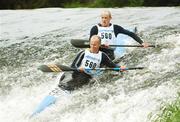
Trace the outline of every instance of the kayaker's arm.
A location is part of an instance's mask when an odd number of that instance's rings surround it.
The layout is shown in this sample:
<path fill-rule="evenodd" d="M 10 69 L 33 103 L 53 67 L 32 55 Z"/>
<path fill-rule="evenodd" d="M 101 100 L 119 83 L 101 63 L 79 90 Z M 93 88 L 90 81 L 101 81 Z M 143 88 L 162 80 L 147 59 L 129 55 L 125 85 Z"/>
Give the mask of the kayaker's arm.
<path fill-rule="evenodd" d="M 84 51 L 80 51 L 76 57 L 71 65 L 72 68 L 77 68 L 81 65 L 81 61 L 82 61 L 84 57 L 85 51 L 83 50 Z"/>
<path fill-rule="evenodd" d="M 143 42 L 136 34 L 130 31 L 125 29 L 122 27 L 118 25 L 114 25 L 114 30 L 116 38 L 117 36 L 117 35 L 121 33 L 127 35 L 131 37 L 139 43 L 142 44 Z"/>
<path fill-rule="evenodd" d="M 93 35 L 97 35 L 98 33 L 98 29 L 96 25 L 92 27 L 90 31 L 90 34 L 89 41 L 90 39 Z"/>
<path fill-rule="evenodd" d="M 108 55 L 103 52 L 102 55 L 101 67 L 104 65 L 109 67 L 112 68 L 121 68 L 120 72 L 121 71 L 125 71 L 126 67 L 127 66 L 121 66 L 117 64 L 116 64 L 107 56 Z"/>
<path fill-rule="evenodd" d="M 104 65 L 112 68 L 117 67 L 119 67 L 119 65 L 118 65 L 113 62 L 112 61 L 107 55 L 106 53 L 102 52 L 102 56 L 101 65 L 100 63 L 101 67 Z"/>

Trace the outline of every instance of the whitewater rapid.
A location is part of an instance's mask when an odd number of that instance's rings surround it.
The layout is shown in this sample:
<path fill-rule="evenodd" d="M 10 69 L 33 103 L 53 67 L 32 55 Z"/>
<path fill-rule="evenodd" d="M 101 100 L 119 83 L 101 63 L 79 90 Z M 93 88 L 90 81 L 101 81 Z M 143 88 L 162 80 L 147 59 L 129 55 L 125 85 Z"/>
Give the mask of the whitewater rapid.
<path fill-rule="evenodd" d="M 149 43 L 159 45 L 157 48 L 127 48 L 126 55 L 119 64 L 130 66 L 143 66 L 147 68 L 143 70 L 129 71 L 124 73 L 123 77 L 117 76 L 112 77 L 102 76 L 105 78 L 91 86 L 86 86 L 79 90 L 69 95 L 63 97 L 55 104 L 34 118 L 28 118 L 38 104 L 58 83 L 57 77 L 59 73 L 44 73 L 36 69 L 40 64 L 59 63 L 69 65 L 74 58 L 76 54 L 80 49 L 77 49 L 70 44 L 70 40 L 75 38 L 84 39 L 89 37 L 90 28 L 100 20 L 99 14 L 104 9 L 86 8 L 65 9 L 59 8 L 49 8 L 29 10 L 1 10 L 0 13 L 0 85 L 0 121 L 9 122 L 60 122 L 123 122 L 148 122 L 155 118 L 155 113 L 159 112 L 160 107 L 164 102 L 173 101 L 177 96 L 177 94 L 180 90 L 180 18 L 180 7 L 169 7 L 149 8 L 144 7 L 140 8 L 113 8 L 109 9 L 112 13 L 112 22 L 120 25 L 126 28 L 138 27 L 142 39 Z M 134 44 L 138 44 L 132 40 L 127 43 Z"/>

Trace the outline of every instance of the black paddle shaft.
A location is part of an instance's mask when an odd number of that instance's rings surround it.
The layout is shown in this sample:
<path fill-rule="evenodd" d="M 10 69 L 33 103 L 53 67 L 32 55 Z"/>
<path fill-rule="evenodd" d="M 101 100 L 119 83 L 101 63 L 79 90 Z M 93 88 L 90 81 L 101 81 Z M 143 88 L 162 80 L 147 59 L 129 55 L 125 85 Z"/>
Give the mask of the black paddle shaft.
<path fill-rule="evenodd" d="M 42 71 L 43 72 L 56 72 L 71 71 L 78 71 L 78 68 L 72 68 L 64 65 L 56 64 L 51 64 L 47 65 L 41 65 L 38 69 Z M 94 69 L 87 69 L 90 70 L 101 70 L 105 71 L 109 70 L 114 71 L 118 71 L 122 69 L 119 68 L 98 68 Z M 130 68 L 125 68 L 125 70 L 131 70 L 144 69 L 144 67 L 134 67 Z"/>
<path fill-rule="evenodd" d="M 71 39 L 71 43 L 74 47 L 81 48 L 89 48 L 90 47 L 89 40 L 85 39 Z M 109 47 L 143 47 L 143 45 L 109 45 Z M 150 45 L 147 47 L 157 47 L 154 45 Z"/>

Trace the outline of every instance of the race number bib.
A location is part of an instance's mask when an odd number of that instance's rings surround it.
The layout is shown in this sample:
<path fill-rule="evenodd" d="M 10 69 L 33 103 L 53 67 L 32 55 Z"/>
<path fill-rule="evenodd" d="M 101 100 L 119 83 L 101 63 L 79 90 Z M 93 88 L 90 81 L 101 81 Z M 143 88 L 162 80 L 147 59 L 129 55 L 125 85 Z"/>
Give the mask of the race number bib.
<path fill-rule="evenodd" d="M 96 68 L 97 64 L 92 62 L 93 61 L 86 60 L 85 63 L 85 67 L 93 69 Z"/>
<path fill-rule="evenodd" d="M 81 64 L 81 67 L 86 68 L 94 69 L 95 68 L 99 68 L 100 66 L 101 61 L 102 57 L 102 52 L 100 51 L 97 53 L 91 53 L 88 48 L 87 50 L 86 48 L 85 52 L 84 57 Z"/>

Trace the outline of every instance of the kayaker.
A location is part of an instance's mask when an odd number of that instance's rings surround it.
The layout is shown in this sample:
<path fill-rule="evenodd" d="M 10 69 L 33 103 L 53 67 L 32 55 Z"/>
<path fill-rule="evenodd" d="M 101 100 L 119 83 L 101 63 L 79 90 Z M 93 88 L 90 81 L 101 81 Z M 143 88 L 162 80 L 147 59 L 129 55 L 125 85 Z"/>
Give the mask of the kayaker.
<path fill-rule="evenodd" d="M 101 43 L 101 39 L 99 36 L 95 35 L 93 35 L 90 40 L 90 48 L 79 52 L 79 53 L 74 60 L 71 66 L 73 68 L 77 68 L 78 70 L 73 72 L 72 74 L 67 72 L 65 72 L 65 73 L 61 78 L 58 86 L 65 90 L 70 90 L 70 91 L 75 89 L 76 88 L 82 87 L 83 85 L 88 84 L 90 80 L 93 76 L 92 72 L 89 72 L 85 69 L 89 68 L 91 69 L 98 68 L 105 66 L 114 68 L 115 67 L 119 67 L 123 69 L 125 69 L 125 66 L 120 66 L 112 62 L 112 61 L 107 55 L 107 54 L 99 50 Z M 90 71 L 92 70 L 88 70 Z"/>
<path fill-rule="evenodd" d="M 127 35 L 131 37 L 146 48 L 149 44 L 144 42 L 134 33 L 128 30 L 127 30 L 120 26 L 115 24 L 113 24 L 110 22 L 112 18 L 111 13 L 111 12 L 107 10 L 103 10 L 105 11 L 102 11 L 101 16 L 101 22 L 96 25 L 93 26 L 90 31 L 90 38 L 94 35 L 98 35 L 100 36 L 102 41 L 101 44 L 104 46 L 101 46 L 100 50 L 104 52 L 113 60 L 115 59 L 114 52 L 115 48 L 112 48 L 108 46 L 110 45 L 115 45 L 116 43 L 116 38 L 118 34 L 123 34 Z"/>

